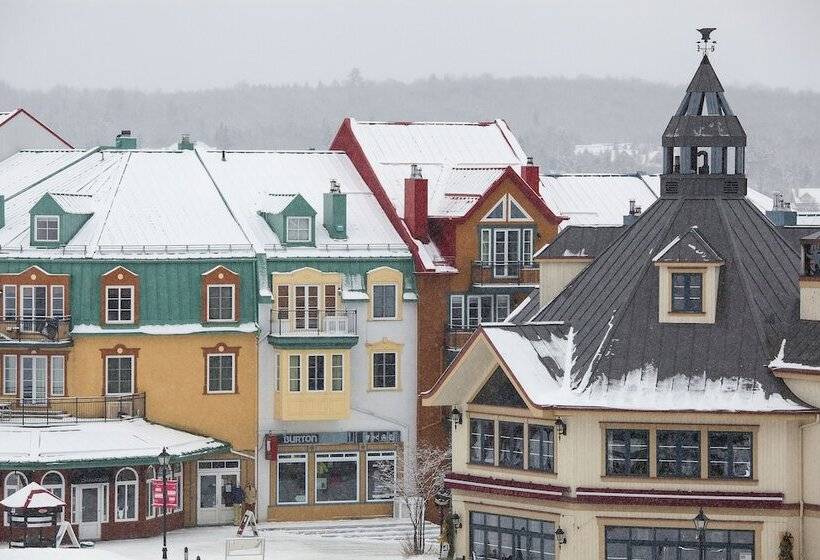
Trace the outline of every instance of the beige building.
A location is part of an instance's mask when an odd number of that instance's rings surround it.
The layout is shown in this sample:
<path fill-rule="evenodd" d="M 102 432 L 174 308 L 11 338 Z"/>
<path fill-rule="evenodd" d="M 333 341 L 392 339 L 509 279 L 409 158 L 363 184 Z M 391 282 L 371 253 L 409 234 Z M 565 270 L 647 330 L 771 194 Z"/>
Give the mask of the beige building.
<path fill-rule="evenodd" d="M 541 287 L 505 323 L 483 325 L 424 399 L 424 405 L 451 407 L 453 466 L 445 481 L 452 493 L 455 558 L 560 560 L 776 560 L 787 549 L 797 558 L 820 560 L 820 478 L 816 476 L 820 450 L 820 324 L 815 293 L 820 239 L 806 238 L 799 256 L 747 198 L 744 164 L 745 132 L 730 109 L 709 59 L 705 55 L 663 137 L 664 169 L 659 200 L 622 231 L 605 233 L 610 238 L 590 256 L 554 253 L 541 260 Z M 694 523 L 705 516 L 706 527 Z"/>

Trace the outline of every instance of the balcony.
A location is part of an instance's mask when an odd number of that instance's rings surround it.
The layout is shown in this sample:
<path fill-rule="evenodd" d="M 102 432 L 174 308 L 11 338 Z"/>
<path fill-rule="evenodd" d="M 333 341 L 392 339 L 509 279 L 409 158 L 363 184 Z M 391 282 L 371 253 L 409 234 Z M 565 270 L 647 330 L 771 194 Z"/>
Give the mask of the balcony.
<path fill-rule="evenodd" d="M 4 345 L 17 346 L 33 344 L 51 346 L 63 346 L 70 345 L 72 340 L 71 333 L 71 316 L 58 317 L 32 316 L 34 317 L 7 317 L 0 320 L 0 346 Z"/>
<path fill-rule="evenodd" d="M 146 400 L 145 392 L 131 395 L 87 397 L 52 397 L 41 399 L 34 399 L 7 397 L 0 397 L 0 424 L 8 424 L 32 426 L 42 426 L 72 424 L 87 422 L 105 422 L 133 418 L 145 418 Z"/>
<path fill-rule="evenodd" d="M 269 342 L 277 347 L 340 348 L 349 348 L 355 345 L 358 340 L 357 321 L 356 310 L 287 309 L 280 309 L 271 311 Z"/>
<path fill-rule="evenodd" d="M 471 281 L 473 285 L 523 285 L 529 287 L 537 286 L 539 281 L 539 268 L 530 263 L 515 261 L 508 262 L 474 261 L 471 267 Z"/>

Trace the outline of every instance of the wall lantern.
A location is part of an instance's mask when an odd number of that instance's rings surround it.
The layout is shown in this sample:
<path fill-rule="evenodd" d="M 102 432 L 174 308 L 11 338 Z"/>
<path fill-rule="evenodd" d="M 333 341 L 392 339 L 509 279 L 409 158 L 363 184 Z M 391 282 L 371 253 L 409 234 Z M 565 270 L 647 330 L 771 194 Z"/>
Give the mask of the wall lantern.
<path fill-rule="evenodd" d="M 450 418 L 454 425 L 461 425 L 463 420 L 463 416 L 461 412 L 454 406 L 450 413 Z"/>
<path fill-rule="evenodd" d="M 555 540 L 557 544 L 562 545 L 567 543 L 566 535 L 563 529 L 559 525 L 555 531 Z"/>
<path fill-rule="evenodd" d="M 564 436 L 567 434 L 567 425 L 559 416 L 555 421 L 555 427 L 559 436 Z"/>

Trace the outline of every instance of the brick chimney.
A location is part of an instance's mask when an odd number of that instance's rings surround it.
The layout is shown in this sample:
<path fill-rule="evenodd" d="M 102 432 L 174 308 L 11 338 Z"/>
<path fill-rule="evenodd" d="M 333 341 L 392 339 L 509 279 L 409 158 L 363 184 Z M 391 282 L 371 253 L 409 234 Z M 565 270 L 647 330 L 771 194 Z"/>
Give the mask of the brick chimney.
<path fill-rule="evenodd" d="M 539 166 L 534 165 L 532 156 L 528 156 L 526 165 L 521 165 L 521 176 L 528 185 L 533 189 L 535 193 L 539 194 L 539 185 L 540 181 L 539 174 Z"/>
<path fill-rule="evenodd" d="M 422 241 L 429 240 L 428 231 L 428 180 L 422 177 L 421 168 L 414 163 L 411 167 L 411 174 L 409 178 L 405 178 L 404 183 L 404 220 L 410 232 L 413 237 Z"/>

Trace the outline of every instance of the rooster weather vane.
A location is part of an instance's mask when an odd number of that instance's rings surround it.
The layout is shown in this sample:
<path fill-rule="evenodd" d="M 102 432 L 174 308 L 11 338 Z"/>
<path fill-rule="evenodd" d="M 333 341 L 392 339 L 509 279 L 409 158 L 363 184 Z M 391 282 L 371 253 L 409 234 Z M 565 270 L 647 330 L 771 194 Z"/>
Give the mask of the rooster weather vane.
<path fill-rule="evenodd" d="M 715 50 L 716 41 L 710 38 L 711 33 L 717 29 L 705 27 L 696 30 L 701 34 L 701 40 L 697 41 L 697 52 L 707 54 Z"/>

